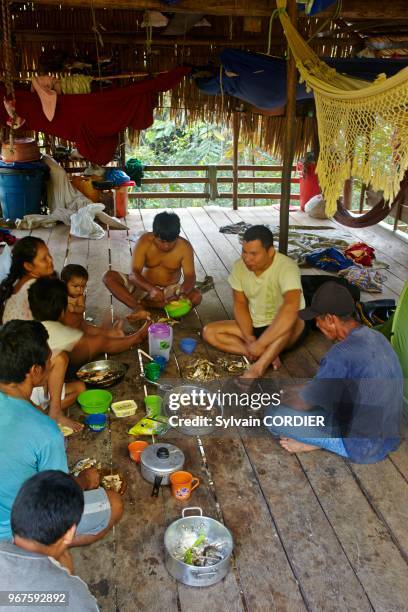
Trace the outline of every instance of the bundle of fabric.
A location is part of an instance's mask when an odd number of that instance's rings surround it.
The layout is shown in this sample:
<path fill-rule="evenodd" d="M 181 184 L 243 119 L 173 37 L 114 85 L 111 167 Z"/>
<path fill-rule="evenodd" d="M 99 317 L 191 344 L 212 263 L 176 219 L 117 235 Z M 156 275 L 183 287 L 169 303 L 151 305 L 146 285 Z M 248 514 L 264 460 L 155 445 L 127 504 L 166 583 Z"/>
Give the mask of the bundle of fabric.
<path fill-rule="evenodd" d="M 332 247 L 324 249 L 318 250 L 306 255 L 306 262 L 310 265 L 329 272 L 337 272 L 353 266 L 353 261 L 345 256 L 342 252 L 335 248 Z"/>
<path fill-rule="evenodd" d="M 353 260 L 356 263 L 366 267 L 371 267 L 372 263 L 375 258 L 375 249 L 366 244 L 362 242 L 358 242 L 353 244 L 344 251 L 344 255 L 348 258 Z"/>
<path fill-rule="evenodd" d="M 125 169 L 131 179 L 135 182 L 138 187 L 141 187 L 142 181 L 144 174 L 143 166 L 141 161 L 136 158 L 131 158 L 126 161 Z"/>
<path fill-rule="evenodd" d="M 49 121 L 43 112 L 40 100 L 36 94 L 28 91 L 18 90 L 15 93 L 17 112 L 25 118 L 25 129 L 47 133 L 75 143 L 82 156 L 91 161 L 105 166 L 113 157 L 118 143 L 118 134 L 129 126 L 138 130 L 145 129 L 153 123 L 153 109 L 156 103 L 158 93 L 174 88 L 191 70 L 187 67 L 178 67 L 171 71 L 124 88 L 118 88 L 90 94 L 66 95 L 60 97 L 53 120 Z M 0 124 L 5 124 L 8 116 L 4 108 L 0 108 Z M 4 87 L 0 87 L 0 97 L 4 98 L 5 92 Z"/>
<path fill-rule="evenodd" d="M 346 279 L 349 283 L 354 285 L 367 292 L 379 293 L 382 292 L 382 285 L 386 279 L 386 277 L 380 270 L 372 271 L 362 267 L 354 265 L 338 272 L 338 275 Z"/>
<path fill-rule="evenodd" d="M 249 103 L 259 109 L 268 110 L 286 106 L 286 81 L 287 61 L 284 59 L 238 49 L 224 49 L 219 56 L 221 68 L 216 70 L 206 67 L 206 71 L 210 70 L 211 75 L 194 79 L 200 90 L 208 94 L 227 94 Z M 374 81 L 380 72 L 392 76 L 408 65 L 408 59 L 368 59 L 352 58 L 348 59 L 324 58 L 327 65 L 351 76 L 369 81 Z M 303 83 L 297 83 L 296 90 L 296 100 L 300 102 L 313 98 L 313 92 Z M 202 69 L 198 69 L 197 75 L 202 74 Z"/>

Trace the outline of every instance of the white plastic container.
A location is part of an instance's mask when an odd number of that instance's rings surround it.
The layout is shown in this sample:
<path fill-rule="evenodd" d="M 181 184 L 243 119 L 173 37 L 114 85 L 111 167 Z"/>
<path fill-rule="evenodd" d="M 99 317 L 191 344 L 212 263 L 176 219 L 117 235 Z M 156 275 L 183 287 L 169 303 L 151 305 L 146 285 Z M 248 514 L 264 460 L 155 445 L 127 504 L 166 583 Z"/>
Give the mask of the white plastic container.
<path fill-rule="evenodd" d="M 170 355 L 170 351 L 172 346 L 173 336 L 173 331 L 172 327 L 164 323 L 158 323 L 150 325 L 148 333 L 149 341 L 149 354 L 153 357 L 157 355 L 162 355 L 168 362 Z"/>
<path fill-rule="evenodd" d="M 118 401 L 111 404 L 111 407 L 116 417 L 121 418 L 125 417 L 132 416 L 136 413 L 137 409 L 137 403 L 133 400 L 125 400 L 121 401 Z"/>

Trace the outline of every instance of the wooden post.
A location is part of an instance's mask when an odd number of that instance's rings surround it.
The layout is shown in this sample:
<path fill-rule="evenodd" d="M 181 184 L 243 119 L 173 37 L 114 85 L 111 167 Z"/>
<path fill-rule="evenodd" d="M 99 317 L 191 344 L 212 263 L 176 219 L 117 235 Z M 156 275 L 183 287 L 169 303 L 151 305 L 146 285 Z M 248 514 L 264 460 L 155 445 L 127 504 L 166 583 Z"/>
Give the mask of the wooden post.
<path fill-rule="evenodd" d="M 343 202 L 344 206 L 347 210 L 351 210 L 352 206 L 352 200 L 353 182 L 353 178 L 351 178 L 346 180 L 344 184 L 343 195 Z"/>
<path fill-rule="evenodd" d="M 238 179 L 239 145 L 240 121 L 240 113 L 235 111 L 233 114 L 233 179 L 232 190 L 233 210 L 238 210 Z"/>
<path fill-rule="evenodd" d="M 295 59 L 288 48 L 289 58 L 287 65 L 287 77 L 286 92 L 287 96 L 286 111 L 285 141 L 284 148 L 281 195 L 280 216 L 279 252 L 287 255 L 288 247 L 289 213 L 291 190 L 291 170 L 293 162 L 296 125 L 296 93 L 297 75 Z M 287 12 L 292 22 L 296 28 L 297 16 L 297 9 L 296 0 L 288 0 L 287 5 Z"/>
<path fill-rule="evenodd" d="M 126 149 L 125 132 L 120 132 L 119 137 L 119 150 L 120 166 L 123 170 L 125 169 L 126 159 Z"/>

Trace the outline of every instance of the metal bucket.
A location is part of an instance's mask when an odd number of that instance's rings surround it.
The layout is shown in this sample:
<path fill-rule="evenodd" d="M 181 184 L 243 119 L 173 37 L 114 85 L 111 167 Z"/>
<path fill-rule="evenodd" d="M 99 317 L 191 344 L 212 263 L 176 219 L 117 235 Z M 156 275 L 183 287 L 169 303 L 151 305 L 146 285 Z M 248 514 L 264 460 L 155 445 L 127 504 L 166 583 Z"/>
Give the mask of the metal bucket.
<path fill-rule="evenodd" d="M 212 518 L 203 516 L 201 508 L 194 507 L 182 509 L 182 518 L 174 522 L 167 528 L 164 538 L 166 568 L 173 578 L 189 586 L 203 587 L 212 585 L 223 579 L 230 569 L 230 561 L 233 548 L 233 539 L 229 530 L 220 522 Z M 222 560 L 212 565 L 200 567 L 187 564 L 179 559 L 180 554 L 193 544 L 201 534 L 205 534 L 206 538 L 210 544 L 221 543 L 219 550 L 222 555 Z M 198 511 L 198 515 L 185 517 L 187 511 Z"/>

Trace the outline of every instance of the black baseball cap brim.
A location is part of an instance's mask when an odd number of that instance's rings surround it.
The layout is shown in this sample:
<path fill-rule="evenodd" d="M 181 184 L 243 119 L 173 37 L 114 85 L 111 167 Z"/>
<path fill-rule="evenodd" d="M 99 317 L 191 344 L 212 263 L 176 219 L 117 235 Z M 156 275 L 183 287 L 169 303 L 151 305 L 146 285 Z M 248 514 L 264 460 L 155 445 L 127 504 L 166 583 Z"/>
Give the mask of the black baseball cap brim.
<path fill-rule="evenodd" d="M 299 311 L 299 316 L 301 319 L 306 321 L 311 320 L 322 314 L 316 311 L 310 306 L 304 309 Z"/>
<path fill-rule="evenodd" d="M 344 286 L 334 281 L 327 281 L 322 284 L 314 294 L 310 306 L 299 311 L 298 315 L 303 320 L 311 320 L 319 316 L 331 314 L 341 317 L 351 316 L 355 311 L 355 303 L 353 297 L 348 289 Z"/>

